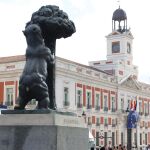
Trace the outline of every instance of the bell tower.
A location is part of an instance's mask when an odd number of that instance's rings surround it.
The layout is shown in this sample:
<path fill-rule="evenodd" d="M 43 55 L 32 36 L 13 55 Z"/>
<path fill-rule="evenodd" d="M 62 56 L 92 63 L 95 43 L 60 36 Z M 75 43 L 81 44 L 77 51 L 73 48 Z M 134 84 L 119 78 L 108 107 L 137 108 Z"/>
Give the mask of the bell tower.
<path fill-rule="evenodd" d="M 113 12 L 112 21 L 112 32 L 106 36 L 107 42 L 107 60 L 94 61 L 90 62 L 89 61 L 89 65 L 93 67 L 104 71 L 117 77 L 118 79 L 118 81 L 123 79 L 126 77 L 132 75 L 136 80 L 138 77 L 138 67 L 134 65 L 133 66 L 132 60 L 133 62 L 133 52 L 132 48 L 133 36 L 130 30 L 127 25 L 127 17 L 126 12 L 122 9 L 120 7 Z"/>
<path fill-rule="evenodd" d="M 127 17 L 126 12 L 122 9 L 121 9 L 119 5 L 119 8 L 114 11 L 112 18 L 112 31 L 107 37 L 106 35 L 107 41 L 107 59 L 110 60 L 110 59 L 115 61 L 120 60 L 124 61 L 128 61 L 128 63 L 132 64 L 132 58 L 133 60 L 132 51 L 132 43 L 133 37 L 131 32 L 130 29 L 127 28 Z"/>

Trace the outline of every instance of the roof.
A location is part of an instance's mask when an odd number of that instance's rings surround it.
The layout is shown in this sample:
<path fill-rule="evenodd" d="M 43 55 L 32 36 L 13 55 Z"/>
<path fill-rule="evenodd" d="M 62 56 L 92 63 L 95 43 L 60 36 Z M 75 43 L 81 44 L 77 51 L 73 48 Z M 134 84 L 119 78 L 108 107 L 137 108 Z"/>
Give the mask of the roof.
<path fill-rule="evenodd" d="M 112 20 L 116 21 L 120 21 L 125 20 L 127 19 L 126 12 L 122 9 L 120 9 L 120 7 L 114 11 L 113 15 Z"/>
<path fill-rule="evenodd" d="M 24 61 L 26 60 L 25 55 L 17 55 L 15 56 L 1 57 L 0 58 L 0 64 L 7 63 L 15 62 Z M 90 66 L 81 64 L 73 61 L 62 58 L 60 57 L 56 57 L 59 59 L 70 62 L 71 63 L 78 65 L 82 67 L 83 67 L 93 70 L 104 73 L 105 74 L 110 75 L 112 75 L 102 70 L 97 69 Z"/>
<path fill-rule="evenodd" d="M 21 61 L 25 61 L 25 55 L 16 55 L 16 56 L 2 57 L 0 57 L 0 64 L 5 63 L 16 62 Z"/>

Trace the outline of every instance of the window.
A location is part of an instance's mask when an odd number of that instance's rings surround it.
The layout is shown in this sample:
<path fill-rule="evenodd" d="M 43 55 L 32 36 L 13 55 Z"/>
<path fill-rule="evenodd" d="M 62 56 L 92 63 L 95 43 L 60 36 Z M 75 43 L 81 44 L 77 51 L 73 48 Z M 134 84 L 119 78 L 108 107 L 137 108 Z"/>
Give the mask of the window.
<path fill-rule="evenodd" d="M 124 137 L 122 136 L 124 136 L 122 131 L 121 133 L 121 145 L 124 145 Z"/>
<path fill-rule="evenodd" d="M 139 113 L 142 114 L 142 102 L 139 102 Z"/>
<path fill-rule="evenodd" d="M 124 109 L 124 100 L 125 99 L 121 98 L 121 110 L 123 113 Z"/>
<path fill-rule="evenodd" d="M 104 95 L 104 111 L 108 111 L 108 100 L 106 95 Z"/>
<path fill-rule="evenodd" d="M 95 97 L 95 108 L 96 110 L 100 110 L 100 94 L 96 94 Z"/>
<path fill-rule="evenodd" d="M 142 145 L 142 133 L 140 133 L 140 145 Z"/>
<path fill-rule="evenodd" d="M 92 121 L 91 117 L 88 117 L 88 125 L 92 125 Z"/>
<path fill-rule="evenodd" d="M 106 117 L 104 120 L 104 126 L 108 126 L 108 121 Z"/>
<path fill-rule="evenodd" d="M 10 106 L 14 105 L 13 104 L 13 88 L 6 88 L 6 100 L 5 105 Z"/>
<path fill-rule="evenodd" d="M 115 97 L 112 97 L 112 112 L 115 112 L 116 110 L 116 104 Z"/>
<path fill-rule="evenodd" d="M 69 104 L 69 91 L 68 87 L 64 87 L 64 106 L 69 106 L 70 102 Z"/>
<path fill-rule="evenodd" d="M 145 145 L 147 145 L 147 134 L 145 134 Z"/>
<path fill-rule="evenodd" d="M 115 127 L 116 125 L 116 120 L 114 119 L 112 119 L 112 127 Z"/>
<path fill-rule="evenodd" d="M 144 108 L 145 116 L 149 115 L 148 114 L 148 104 L 146 103 L 144 103 Z"/>
<path fill-rule="evenodd" d="M 120 51 L 120 42 L 118 41 L 116 42 L 112 42 L 112 53 L 119 53 Z"/>
<path fill-rule="evenodd" d="M 91 101 L 91 92 L 87 92 L 87 109 L 91 109 L 92 108 Z"/>
<path fill-rule="evenodd" d="M 96 118 L 96 126 L 99 126 L 100 124 L 100 118 Z"/>
<path fill-rule="evenodd" d="M 127 53 L 129 53 L 130 55 L 131 51 L 131 47 L 130 43 L 127 43 Z"/>
<path fill-rule="evenodd" d="M 96 146 L 99 146 L 99 132 L 96 132 Z"/>
<path fill-rule="evenodd" d="M 77 106 L 78 108 L 82 108 L 82 91 L 81 90 L 77 90 Z"/>
<path fill-rule="evenodd" d="M 127 105 L 127 111 L 130 111 L 130 100 L 128 98 Z"/>

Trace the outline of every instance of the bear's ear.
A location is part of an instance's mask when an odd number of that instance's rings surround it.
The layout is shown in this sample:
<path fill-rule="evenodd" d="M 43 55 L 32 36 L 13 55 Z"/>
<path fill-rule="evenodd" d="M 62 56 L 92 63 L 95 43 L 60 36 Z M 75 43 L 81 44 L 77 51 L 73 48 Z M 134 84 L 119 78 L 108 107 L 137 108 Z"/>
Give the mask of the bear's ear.
<path fill-rule="evenodd" d="M 22 31 L 25 36 L 26 36 L 26 32 L 24 30 Z"/>

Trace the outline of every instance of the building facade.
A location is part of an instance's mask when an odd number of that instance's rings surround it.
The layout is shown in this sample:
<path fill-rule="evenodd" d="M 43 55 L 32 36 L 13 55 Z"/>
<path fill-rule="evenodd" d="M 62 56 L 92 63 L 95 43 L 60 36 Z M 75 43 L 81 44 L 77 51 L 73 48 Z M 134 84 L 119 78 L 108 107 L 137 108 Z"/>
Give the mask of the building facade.
<path fill-rule="evenodd" d="M 75 113 L 79 116 L 84 118 L 88 127 L 95 139 L 97 148 L 104 145 L 112 146 L 116 146 L 120 144 L 127 146 L 127 116 L 129 111 L 136 105 L 136 110 L 140 116 L 135 129 L 132 129 L 132 146 L 141 149 L 150 143 L 150 85 L 145 83 L 138 82 L 138 67 L 132 64 L 133 54 L 132 46 L 133 36 L 131 32 L 127 27 L 127 17 L 125 11 L 119 8 L 113 13 L 112 22 L 112 31 L 107 37 L 107 60 L 104 60 L 89 62 L 89 66 L 83 65 L 72 61 L 57 57 L 56 62 L 56 97 L 57 109 L 63 111 L 70 111 Z M 25 64 L 25 56 L 22 55 L 18 56 L 13 56 L 0 58 L 0 103 L 8 106 L 9 109 L 13 109 L 18 95 L 18 87 L 19 79 Z M 33 109 L 36 105 L 36 101 L 32 100 L 27 107 L 27 109 Z"/>

